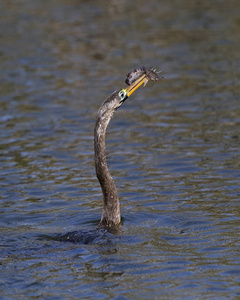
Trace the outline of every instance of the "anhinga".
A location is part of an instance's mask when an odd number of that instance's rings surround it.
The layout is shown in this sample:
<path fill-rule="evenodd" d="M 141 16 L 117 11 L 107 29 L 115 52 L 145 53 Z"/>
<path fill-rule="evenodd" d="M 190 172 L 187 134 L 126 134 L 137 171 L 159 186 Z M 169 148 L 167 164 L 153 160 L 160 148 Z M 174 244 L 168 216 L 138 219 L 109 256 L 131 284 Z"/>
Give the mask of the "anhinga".
<path fill-rule="evenodd" d="M 148 69 L 142 66 L 134 70 L 127 75 L 126 83 L 129 85 L 128 87 L 114 92 L 103 102 L 97 114 L 96 123 L 94 133 L 95 166 L 96 170 L 96 174 L 102 189 L 103 199 L 103 211 L 99 227 L 97 230 L 86 233 L 80 232 L 79 231 L 71 232 L 60 237 L 60 240 L 67 241 L 89 243 L 93 241 L 94 239 L 102 236 L 106 230 L 110 232 L 118 231 L 121 225 L 120 207 L 117 189 L 111 176 L 107 166 L 105 150 L 105 136 L 107 127 L 114 113 L 131 94 L 143 84 L 145 85 L 150 80 L 155 81 L 159 79 L 155 69 Z"/>

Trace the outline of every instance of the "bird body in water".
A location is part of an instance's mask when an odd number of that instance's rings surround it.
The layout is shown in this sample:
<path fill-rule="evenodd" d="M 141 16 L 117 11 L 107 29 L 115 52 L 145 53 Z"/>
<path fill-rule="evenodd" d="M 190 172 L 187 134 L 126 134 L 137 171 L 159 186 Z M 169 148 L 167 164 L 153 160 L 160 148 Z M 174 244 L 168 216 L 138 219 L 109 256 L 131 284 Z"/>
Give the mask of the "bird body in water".
<path fill-rule="evenodd" d="M 121 226 L 121 222 L 120 207 L 117 189 L 111 176 L 107 166 L 105 148 L 105 136 L 107 127 L 114 113 L 131 94 L 143 84 L 145 85 L 148 80 L 157 81 L 159 78 L 154 69 L 148 69 L 144 67 L 140 67 L 127 74 L 126 84 L 130 85 L 126 88 L 113 92 L 102 104 L 97 114 L 96 123 L 94 133 L 95 166 L 96 174 L 102 189 L 103 199 L 103 213 L 97 231 L 94 231 L 98 238 L 102 236 L 106 236 L 108 232 L 118 232 L 118 230 Z M 75 231 L 61 236 L 59 240 L 67 241 L 88 243 L 93 241 L 94 239 L 91 234 L 87 234 L 88 239 L 87 240 L 83 233 Z"/>

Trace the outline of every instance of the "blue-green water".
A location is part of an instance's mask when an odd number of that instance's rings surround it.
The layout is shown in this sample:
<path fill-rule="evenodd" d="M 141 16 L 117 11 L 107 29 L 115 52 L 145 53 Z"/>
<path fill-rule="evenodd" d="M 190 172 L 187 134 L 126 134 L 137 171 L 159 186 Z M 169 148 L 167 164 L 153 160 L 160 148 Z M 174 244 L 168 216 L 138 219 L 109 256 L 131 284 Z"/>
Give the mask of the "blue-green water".
<path fill-rule="evenodd" d="M 127 1 L 26 1 L 4 1 L 0 3 L 0 199 L 0 299 L 226 299 L 238 299 L 240 295 L 240 211 L 239 207 L 240 189 L 240 38 L 239 1 L 139 1 L 135 3 Z M 123 222 L 121 236 L 87 245 L 58 242 L 50 239 L 57 233 L 95 228 L 101 216 L 102 204 L 101 190 L 95 175 L 93 157 L 93 132 L 96 113 L 102 101 L 115 90 L 124 87 L 125 74 L 142 64 L 162 70 L 164 78 L 153 85 L 138 89 L 117 112 L 110 124 L 107 135 L 107 160 L 119 192 Z"/>

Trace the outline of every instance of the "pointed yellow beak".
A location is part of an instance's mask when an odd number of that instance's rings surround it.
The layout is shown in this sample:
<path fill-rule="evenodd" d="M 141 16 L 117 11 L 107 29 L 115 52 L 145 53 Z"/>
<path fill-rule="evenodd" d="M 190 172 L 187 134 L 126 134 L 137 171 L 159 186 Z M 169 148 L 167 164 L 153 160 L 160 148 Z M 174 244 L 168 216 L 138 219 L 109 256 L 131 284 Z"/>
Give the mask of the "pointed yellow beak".
<path fill-rule="evenodd" d="M 128 97 L 143 84 L 145 83 L 146 80 L 147 82 L 147 78 L 145 73 L 144 75 L 143 75 L 129 86 L 129 87 L 126 88 L 127 97 Z"/>

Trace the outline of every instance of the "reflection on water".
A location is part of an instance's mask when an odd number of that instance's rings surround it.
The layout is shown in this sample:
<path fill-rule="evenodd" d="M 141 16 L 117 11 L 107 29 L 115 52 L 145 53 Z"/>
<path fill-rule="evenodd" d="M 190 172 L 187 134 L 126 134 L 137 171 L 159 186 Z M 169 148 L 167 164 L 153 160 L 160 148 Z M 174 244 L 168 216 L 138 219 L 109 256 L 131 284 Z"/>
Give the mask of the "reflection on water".
<path fill-rule="evenodd" d="M 1 70 L 0 111 L 1 253 L 1 296 L 7 299 L 45 298 L 74 299 L 81 297 L 87 299 L 124 297 L 128 299 L 165 298 L 204 299 L 216 297 L 220 299 L 239 297 L 239 242 L 240 220 L 239 210 L 240 182 L 240 152 L 239 129 L 240 123 L 239 86 L 239 3 L 235 1 L 228 2 L 150 1 L 134 6 L 127 1 L 52 1 L 44 4 L 37 0 L 33 2 L 23 0 L 13 3 L 2 1 L 0 5 L 0 56 Z M 62 243 L 50 239 L 57 233 L 95 228 L 101 216 L 102 200 L 100 187 L 95 176 L 93 160 L 93 131 L 95 115 L 100 104 L 108 94 L 124 86 L 125 74 L 142 63 L 141 59 L 148 68 L 154 66 L 164 71 L 164 79 L 150 87 L 139 89 L 118 111 L 109 127 L 107 135 L 107 151 L 109 165 L 119 191 L 123 221 L 123 235 L 109 240 L 89 245 Z"/>

